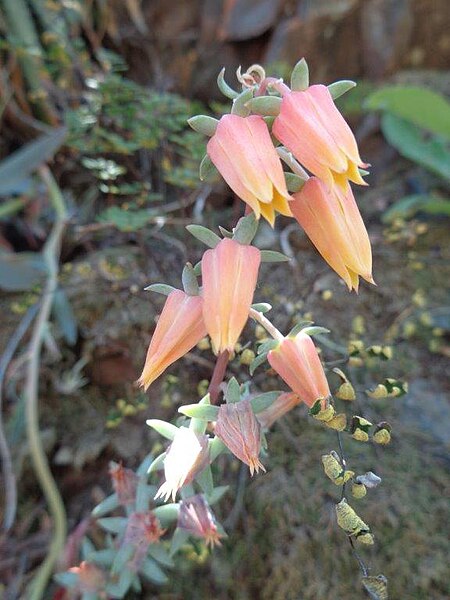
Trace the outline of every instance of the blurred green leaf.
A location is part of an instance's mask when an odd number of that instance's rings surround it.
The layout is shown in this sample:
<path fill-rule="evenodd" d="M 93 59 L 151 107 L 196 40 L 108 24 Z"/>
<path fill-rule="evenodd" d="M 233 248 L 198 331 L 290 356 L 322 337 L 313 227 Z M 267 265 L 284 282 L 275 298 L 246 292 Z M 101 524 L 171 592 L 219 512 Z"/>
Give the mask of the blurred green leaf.
<path fill-rule="evenodd" d="M 431 132 L 450 138 L 450 104 L 445 97 L 429 89 L 415 86 L 386 86 L 374 92 L 366 99 L 365 106 L 371 110 L 380 110 L 388 112 L 410 122 Z"/>
<path fill-rule="evenodd" d="M 21 210 L 25 204 L 26 200 L 22 199 L 15 199 L 8 201 L 4 202 L 2 206 L 0 206 L 0 219 L 7 217 Z"/>
<path fill-rule="evenodd" d="M 397 201 L 383 214 L 382 219 L 384 223 L 389 223 L 398 218 L 402 218 L 407 219 L 412 217 L 418 212 L 423 212 L 429 214 L 450 216 L 450 200 L 445 200 L 431 194 L 412 194 L 404 197 Z"/>
<path fill-rule="evenodd" d="M 9 291 L 24 291 L 29 290 L 42 281 L 47 271 L 45 262 L 41 254 L 29 252 L 17 253 L 5 253 L 0 253 L 0 288 Z"/>
<path fill-rule="evenodd" d="M 58 128 L 51 133 L 42 136 L 30 143 L 22 147 L 0 163 L 0 195 L 7 195 L 16 192 L 17 186 L 19 184 L 46 161 L 50 159 L 63 143 L 66 136 L 66 128 Z"/>
<path fill-rule="evenodd" d="M 59 327 L 61 330 L 66 341 L 70 345 L 74 345 L 77 339 L 77 322 L 71 305 L 65 293 L 62 289 L 58 289 L 54 296 L 52 310 Z"/>
<path fill-rule="evenodd" d="M 421 165 L 450 181 L 450 144 L 448 140 L 442 136 L 427 133 L 417 127 L 413 124 L 392 114 L 387 113 L 382 116 L 381 123 L 381 128 L 388 142 L 403 156 Z"/>

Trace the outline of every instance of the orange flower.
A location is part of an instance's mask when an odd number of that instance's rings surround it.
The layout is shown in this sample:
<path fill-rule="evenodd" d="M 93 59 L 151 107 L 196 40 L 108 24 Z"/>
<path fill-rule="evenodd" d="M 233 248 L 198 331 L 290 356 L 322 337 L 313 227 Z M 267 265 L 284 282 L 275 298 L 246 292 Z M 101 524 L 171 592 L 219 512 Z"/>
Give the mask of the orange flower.
<path fill-rule="evenodd" d="M 358 289 L 360 275 L 369 283 L 374 283 L 372 276 L 372 258 L 370 241 L 351 189 L 348 183 L 343 187 L 337 186 L 330 188 L 320 180 L 314 177 L 309 179 L 300 191 L 294 195 L 294 200 L 291 204 L 294 216 L 323 257 L 346 283 L 349 289 Z"/>
<path fill-rule="evenodd" d="M 274 122 L 272 130 L 277 139 L 281 141 L 297 160 L 315 175 L 330 185 L 336 183 L 343 185 L 349 180 L 362 185 L 366 185 L 359 172 L 358 167 L 366 168 L 368 165 L 362 162 L 354 136 L 350 128 L 336 107 L 329 91 L 325 85 L 314 85 L 303 91 L 289 91 L 283 95 L 280 112 Z"/>
<path fill-rule="evenodd" d="M 328 384 L 318 353 L 310 336 L 301 331 L 294 337 L 285 337 L 276 348 L 268 352 L 268 360 L 270 365 L 281 377 L 291 389 L 295 393 L 310 407 L 319 399 L 324 399 L 330 397 L 330 392 Z"/>
<path fill-rule="evenodd" d="M 220 405 L 218 416 L 215 428 L 215 433 L 235 456 L 249 466 L 251 475 L 260 470 L 266 471 L 259 459 L 259 455 L 261 446 L 261 430 L 260 425 L 253 412 L 249 399 L 234 403 L 228 403 Z"/>
<path fill-rule="evenodd" d="M 165 369 L 193 348 L 206 334 L 206 330 L 202 315 L 203 299 L 199 296 L 191 296 L 180 290 L 174 290 L 168 296 L 156 326 L 147 354 L 144 368 L 138 382 L 146 390 L 154 380 L 163 373 Z"/>
<path fill-rule="evenodd" d="M 195 477 L 199 473 L 206 467 L 209 462 L 209 454 L 208 437 L 205 435 L 201 435 L 186 427 L 180 427 L 177 432 L 167 452 L 164 462 L 164 467 L 165 481 L 161 486 L 155 496 L 155 499 L 162 497 L 167 501 L 171 495 L 174 501 L 177 491 L 184 485 L 190 483 Z"/>
<path fill-rule="evenodd" d="M 300 398 L 295 392 L 287 392 L 279 395 L 273 404 L 258 414 L 256 416 L 262 428 L 267 429 L 277 420 L 296 406 L 302 402 Z"/>
<path fill-rule="evenodd" d="M 289 205 L 290 196 L 287 189 L 280 160 L 273 145 L 268 128 L 262 117 L 258 116 L 241 117 L 233 114 L 226 114 L 220 120 L 216 131 L 207 144 L 207 152 L 211 160 L 233 191 L 251 207 L 258 219 L 262 216 L 273 226 L 275 218 L 275 211 L 287 216 L 291 216 Z"/>
<path fill-rule="evenodd" d="M 220 539 L 225 536 L 219 533 L 214 515 L 211 510 L 208 503 L 202 494 L 198 494 L 181 501 L 177 525 L 181 529 L 187 532 L 197 538 L 204 539 L 207 545 L 213 546 L 217 545 L 221 545 Z"/>
<path fill-rule="evenodd" d="M 217 355 L 226 350 L 232 354 L 239 337 L 247 321 L 249 312 L 253 299 L 261 257 L 259 249 L 249 245 L 243 245 L 234 240 L 226 238 L 219 242 L 215 248 L 206 251 L 202 259 L 202 276 L 203 316 L 207 331 L 211 338 L 213 349 Z"/>

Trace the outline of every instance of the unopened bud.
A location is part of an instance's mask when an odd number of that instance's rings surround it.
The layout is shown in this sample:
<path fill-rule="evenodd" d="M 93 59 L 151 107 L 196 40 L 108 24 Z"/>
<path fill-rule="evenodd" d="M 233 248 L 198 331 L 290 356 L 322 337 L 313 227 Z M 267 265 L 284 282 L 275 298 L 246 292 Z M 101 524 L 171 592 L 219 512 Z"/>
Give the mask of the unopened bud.
<path fill-rule="evenodd" d="M 387 389 L 385 385 L 381 384 L 378 384 L 375 388 L 374 390 L 366 390 L 366 394 L 371 398 L 375 399 L 379 399 L 388 397 L 389 394 Z"/>
<path fill-rule="evenodd" d="M 357 514 L 354 510 L 347 502 L 344 497 L 336 506 L 336 510 L 337 522 L 340 527 L 350 535 L 363 534 L 370 531 L 369 527 Z"/>

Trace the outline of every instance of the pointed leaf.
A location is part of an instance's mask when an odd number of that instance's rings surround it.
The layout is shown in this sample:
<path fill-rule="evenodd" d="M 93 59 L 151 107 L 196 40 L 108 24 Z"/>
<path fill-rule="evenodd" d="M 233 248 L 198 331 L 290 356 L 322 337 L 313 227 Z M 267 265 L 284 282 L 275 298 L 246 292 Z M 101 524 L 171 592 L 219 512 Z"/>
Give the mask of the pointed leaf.
<path fill-rule="evenodd" d="M 151 427 L 164 437 L 170 440 L 173 440 L 175 436 L 178 431 L 178 427 L 172 424 L 162 420 L 154 419 L 150 419 L 146 421 L 147 425 Z"/>
<path fill-rule="evenodd" d="M 154 543 L 149 546 L 148 550 L 148 554 L 154 559 L 161 564 L 167 567 L 173 567 L 174 563 L 171 557 L 165 548 L 161 543 Z"/>
<path fill-rule="evenodd" d="M 218 170 L 212 162 L 207 153 L 203 158 L 200 164 L 199 169 L 199 177 L 202 182 L 217 174 Z"/>
<path fill-rule="evenodd" d="M 170 553 L 172 556 L 185 545 L 189 537 L 189 533 L 184 530 L 179 528 L 176 528 L 172 538 Z"/>
<path fill-rule="evenodd" d="M 116 548 L 108 548 L 106 549 L 98 550 L 94 552 L 89 554 L 86 558 L 89 562 L 93 562 L 98 565 L 103 566 L 110 567 L 113 563 L 116 552 Z"/>
<path fill-rule="evenodd" d="M 302 91 L 306 90 L 309 86 L 309 69 L 306 61 L 303 57 L 294 67 L 291 76 L 291 89 L 294 91 Z"/>
<path fill-rule="evenodd" d="M 211 494 L 214 488 L 213 478 L 211 468 L 209 464 L 195 479 L 201 488 L 203 492 L 207 495 Z"/>
<path fill-rule="evenodd" d="M 333 83 L 327 86 L 329 91 L 331 95 L 334 100 L 338 98 L 347 92 L 352 89 L 357 85 L 354 81 L 348 80 L 341 80 Z"/>
<path fill-rule="evenodd" d="M 245 117 L 249 115 L 250 111 L 248 107 L 248 102 L 252 99 L 254 90 L 251 88 L 247 88 L 236 97 L 233 102 L 231 113 L 240 116 Z"/>
<path fill-rule="evenodd" d="M 233 239 L 238 242 L 242 244 L 247 245 L 251 243 L 256 233 L 258 228 L 259 222 L 256 218 L 255 214 L 252 211 L 250 214 L 245 216 L 240 219 L 237 225 L 234 230 L 233 235 Z"/>
<path fill-rule="evenodd" d="M 153 510 L 153 512 L 157 517 L 160 522 L 162 527 L 168 527 L 173 521 L 177 520 L 179 512 L 179 503 L 169 503 L 158 507 Z"/>
<path fill-rule="evenodd" d="M 261 262 L 275 263 L 280 262 L 286 262 L 290 260 L 290 258 L 283 254 L 279 252 L 270 250 L 261 250 Z"/>
<path fill-rule="evenodd" d="M 186 293 L 191 296 L 195 296 L 199 295 L 199 288 L 197 280 L 197 276 L 195 274 L 193 267 L 191 263 L 187 263 L 184 268 L 182 274 L 182 280 L 183 288 Z"/>
<path fill-rule="evenodd" d="M 217 128 L 219 121 L 212 117 L 204 115 L 199 115 L 191 118 L 187 120 L 190 127 L 199 133 L 209 136 L 213 136 Z"/>
<path fill-rule="evenodd" d="M 78 334 L 78 328 L 76 318 L 69 300 L 67 296 L 62 288 L 58 288 L 54 294 L 52 308 L 52 312 L 59 327 L 68 345 L 73 346 L 77 340 Z"/>
<path fill-rule="evenodd" d="M 155 458 L 148 468 L 147 475 L 149 475 L 153 472 L 162 468 L 164 460 L 166 456 L 166 452 L 163 453 Z"/>
<path fill-rule="evenodd" d="M 207 500 L 209 505 L 211 506 L 220 500 L 223 496 L 228 490 L 230 486 L 226 485 L 224 486 L 219 486 L 213 489 L 209 495 L 207 495 Z"/>
<path fill-rule="evenodd" d="M 174 287 L 166 284 L 156 283 L 157 284 L 152 284 L 144 288 L 144 291 L 150 291 L 161 294 L 167 296 L 173 291 L 178 289 Z"/>
<path fill-rule="evenodd" d="M 207 405 L 194 404 L 179 406 L 178 412 L 185 415 L 189 417 L 203 420 L 208 421 L 213 421 L 217 420 L 219 408 L 217 406 Z"/>
<path fill-rule="evenodd" d="M 314 326 L 310 327 L 306 327 L 301 331 L 306 334 L 310 336 L 313 336 L 322 334 L 326 334 L 330 333 L 330 330 L 326 328 L 318 326 Z"/>
<path fill-rule="evenodd" d="M 296 174 L 292 173 L 284 173 L 285 178 L 287 187 L 290 193 L 295 193 L 301 190 L 307 181 L 302 177 Z"/>
<path fill-rule="evenodd" d="M 306 327 L 312 324 L 313 322 L 309 320 L 306 320 L 302 319 L 292 328 L 287 337 L 292 337 L 296 335 Z"/>
<path fill-rule="evenodd" d="M 234 376 L 229 381 L 225 393 L 225 398 L 226 402 L 230 402 L 232 403 L 239 402 L 241 398 L 240 390 L 240 386 L 238 382 Z"/>
<path fill-rule="evenodd" d="M 65 588 L 73 588 L 77 586 L 79 581 L 79 577 L 78 574 L 71 572 L 61 572 L 63 573 L 58 573 L 54 575 L 54 580 L 60 585 Z"/>
<path fill-rule="evenodd" d="M 225 237 L 230 239 L 233 238 L 233 233 L 221 226 L 218 226 L 219 230 L 223 237 L 225 238 Z"/>
<path fill-rule="evenodd" d="M 226 97 L 233 100 L 238 97 L 239 93 L 231 88 L 225 81 L 224 77 L 225 69 L 224 67 L 220 72 L 217 79 L 217 83 L 220 90 Z"/>
<path fill-rule="evenodd" d="M 267 352 L 263 352 L 256 357 L 255 358 L 252 362 L 249 367 L 249 372 L 252 377 L 257 368 L 263 364 L 267 359 Z"/>
<path fill-rule="evenodd" d="M 252 99 L 247 103 L 247 107 L 252 111 L 250 112 L 266 117 L 277 117 L 280 111 L 282 99 L 278 97 L 274 96 L 260 96 Z"/>
<path fill-rule="evenodd" d="M 209 442 L 210 457 L 211 463 L 223 452 L 227 451 L 227 448 L 223 442 L 216 436 L 211 440 Z"/>
<path fill-rule="evenodd" d="M 251 308 L 263 314 L 270 311 L 272 308 L 272 306 L 268 303 L 257 303 L 251 305 Z"/>
<path fill-rule="evenodd" d="M 92 517 L 99 517 L 103 515 L 111 512 L 116 509 L 119 505 L 119 501 L 117 496 L 118 495 L 114 493 L 106 498 L 95 507 L 92 511 Z"/>
<path fill-rule="evenodd" d="M 203 226 L 195 224 L 191 224 L 185 228 L 197 239 L 205 244 L 211 248 L 215 248 L 221 240 L 219 236 L 209 229 Z"/>
<path fill-rule="evenodd" d="M 258 355 L 262 354 L 266 354 L 271 350 L 275 349 L 279 344 L 278 340 L 270 339 L 259 345 L 257 353 Z"/>
<path fill-rule="evenodd" d="M 106 518 L 102 518 L 98 519 L 98 524 L 105 530 L 112 533 L 116 534 L 120 534 L 125 530 L 127 523 L 127 517 L 108 517 Z"/>
<path fill-rule="evenodd" d="M 274 391 L 270 392 L 267 392 L 254 397 L 250 401 L 252 406 L 253 412 L 256 414 L 266 409 L 272 405 L 275 400 L 283 393 L 280 391 Z"/>

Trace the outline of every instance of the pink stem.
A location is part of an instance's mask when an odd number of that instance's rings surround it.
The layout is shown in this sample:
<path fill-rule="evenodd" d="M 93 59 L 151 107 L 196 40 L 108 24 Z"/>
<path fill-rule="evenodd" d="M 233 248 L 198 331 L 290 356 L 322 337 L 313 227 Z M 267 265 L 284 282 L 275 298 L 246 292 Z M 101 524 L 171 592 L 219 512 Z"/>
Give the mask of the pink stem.
<path fill-rule="evenodd" d="M 224 379 L 225 374 L 229 358 L 229 351 L 225 350 L 218 356 L 216 362 L 209 386 L 208 391 L 210 395 L 210 401 L 213 405 L 217 403 L 218 398 L 220 391 L 220 386 Z"/>
<path fill-rule="evenodd" d="M 279 92 L 282 97 L 287 93 L 291 91 L 289 87 L 280 79 L 272 77 L 266 77 L 261 83 L 255 95 L 256 96 L 260 96 L 265 94 L 268 86 L 271 85 Z"/>

